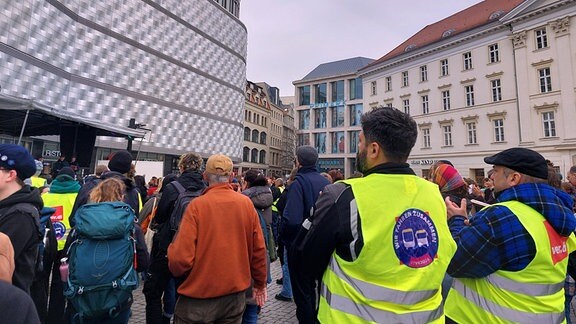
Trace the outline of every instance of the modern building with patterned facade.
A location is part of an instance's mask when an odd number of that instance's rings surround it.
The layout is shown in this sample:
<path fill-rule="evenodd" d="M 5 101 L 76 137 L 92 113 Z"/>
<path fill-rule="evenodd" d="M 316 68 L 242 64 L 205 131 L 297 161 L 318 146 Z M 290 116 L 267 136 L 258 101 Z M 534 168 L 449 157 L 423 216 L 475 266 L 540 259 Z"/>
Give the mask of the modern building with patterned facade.
<path fill-rule="evenodd" d="M 140 158 L 162 160 L 189 151 L 197 152 L 205 157 L 217 152 L 229 155 L 238 163 L 242 158 L 243 109 L 246 77 L 247 30 L 238 18 L 240 1 L 120 0 L 97 1 L 79 0 L 51 0 L 41 1 L 26 0 L 22 1 L 1 1 L 0 8 L 0 81 L 2 95 L 27 99 L 73 116 L 79 116 L 101 124 L 120 128 L 128 126 L 130 119 L 135 119 L 134 125 L 149 129 L 143 142 L 135 140 L 134 149 L 141 149 Z M 128 142 L 123 138 L 99 137 L 94 144 L 100 149 L 92 157 L 91 162 L 105 157 L 110 150 L 125 148 Z"/>
<path fill-rule="evenodd" d="M 363 106 L 362 79 L 356 76 L 357 71 L 375 60 L 362 57 L 357 57 L 338 61 L 321 64 L 301 79 L 293 82 L 296 88 L 295 99 L 296 146 L 311 145 L 315 147 L 319 153 L 318 169 L 323 172 L 338 168 L 347 178 L 355 171 L 355 161 L 360 130 L 360 117 L 364 111 Z"/>
<path fill-rule="evenodd" d="M 412 115 L 419 126 L 419 138 L 408 161 L 418 174 L 426 176 L 430 164 L 441 159 L 451 160 L 464 176 L 479 179 L 483 178 L 491 167 L 483 162 L 483 158 L 511 147 L 526 147 L 538 151 L 557 166 L 562 175 L 576 162 L 576 54 L 576 29 L 574 21 L 576 1 L 498 0 L 486 0 L 426 27 L 380 59 L 361 70 L 358 75 L 363 79 L 364 107 L 393 106 Z"/>

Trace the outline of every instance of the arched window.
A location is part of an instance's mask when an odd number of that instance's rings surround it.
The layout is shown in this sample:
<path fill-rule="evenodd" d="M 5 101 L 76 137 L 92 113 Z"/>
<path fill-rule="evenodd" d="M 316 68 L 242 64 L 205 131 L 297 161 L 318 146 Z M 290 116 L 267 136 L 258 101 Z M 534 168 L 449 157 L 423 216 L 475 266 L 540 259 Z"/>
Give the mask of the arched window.
<path fill-rule="evenodd" d="M 258 150 L 254 148 L 253 150 L 252 148 L 251 155 L 251 162 L 254 163 L 258 163 Z"/>
<path fill-rule="evenodd" d="M 250 158 L 250 149 L 248 147 L 244 147 L 243 150 L 243 161 L 245 162 L 249 162 Z"/>
<path fill-rule="evenodd" d="M 251 133 L 250 129 L 247 127 L 245 127 L 244 130 L 244 140 L 246 141 L 250 141 L 250 137 Z"/>
<path fill-rule="evenodd" d="M 259 163 L 264 164 L 266 164 L 266 152 L 265 150 L 261 150 L 259 154 L 260 155 L 259 158 Z"/>
<path fill-rule="evenodd" d="M 259 134 L 258 130 L 254 129 L 253 131 L 252 129 L 252 142 L 257 143 L 259 143 Z"/>
<path fill-rule="evenodd" d="M 266 145 L 266 140 L 267 134 L 264 132 L 263 131 L 260 135 L 260 144 L 262 144 Z"/>

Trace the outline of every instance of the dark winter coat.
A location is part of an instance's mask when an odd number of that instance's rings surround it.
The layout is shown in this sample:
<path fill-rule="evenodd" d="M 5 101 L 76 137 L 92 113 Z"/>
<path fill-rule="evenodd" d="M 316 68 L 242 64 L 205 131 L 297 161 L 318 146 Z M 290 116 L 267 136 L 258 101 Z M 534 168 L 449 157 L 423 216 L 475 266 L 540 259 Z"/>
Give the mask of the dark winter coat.
<path fill-rule="evenodd" d="M 273 196 L 271 191 L 268 186 L 254 186 L 256 187 L 251 187 L 243 191 L 242 193 L 250 198 L 255 207 L 262 215 L 267 225 L 270 225 L 272 222 L 272 212 L 271 208 L 273 201 Z"/>
<path fill-rule="evenodd" d="M 26 185 L 21 189 L 0 202 L 0 231 L 6 234 L 11 240 L 14 249 L 15 269 L 12 280 L 13 284 L 28 293 L 34 278 L 38 253 L 38 245 L 41 239 L 39 228 L 39 219 L 23 211 L 18 210 L 5 214 L 7 210 L 14 205 L 20 203 L 28 203 L 41 211 L 43 203 L 38 190 L 33 189 Z"/>
<path fill-rule="evenodd" d="M 78 208 L 88 203 L 90 192 L 102 181 L 111 178 L 117 178 L 122 181 L 123 181 L 126 187 L 124 202 L 131 206 L 134 210 L 136 215 L 139 215 L 140 205 L 140 193 L 134 185 L 133 181 L 122 174 L 114 171 L 108 171 L 99 178 L 94 179 L 90 182 L 86 182 L 79 191 L 70 215 L 70 224 L 73 228 L 75 225 L 74 215 Z"/>

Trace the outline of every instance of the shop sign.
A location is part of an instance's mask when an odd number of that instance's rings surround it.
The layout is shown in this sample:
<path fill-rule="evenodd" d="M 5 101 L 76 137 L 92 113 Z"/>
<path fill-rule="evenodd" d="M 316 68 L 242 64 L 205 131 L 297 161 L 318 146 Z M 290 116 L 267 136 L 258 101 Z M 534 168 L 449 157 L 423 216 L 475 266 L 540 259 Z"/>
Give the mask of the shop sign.
<path fill-rule="evenodd" d="M 413 165 L 431 165 L 437 162 L 439 160 L 423 159 L 421 160 L 412 160 L 411 163 Z"/>
<path fill-rule="evenodd" d="M 324 108 L 328 107 L 341 106 L 345 105 L 345 101 L 343 100 L 338 100 L 340 101 L 322 103 L 318 103 L 310 104 L 310 106 L 309 107 L 313 109 L 316 108 Z"/>

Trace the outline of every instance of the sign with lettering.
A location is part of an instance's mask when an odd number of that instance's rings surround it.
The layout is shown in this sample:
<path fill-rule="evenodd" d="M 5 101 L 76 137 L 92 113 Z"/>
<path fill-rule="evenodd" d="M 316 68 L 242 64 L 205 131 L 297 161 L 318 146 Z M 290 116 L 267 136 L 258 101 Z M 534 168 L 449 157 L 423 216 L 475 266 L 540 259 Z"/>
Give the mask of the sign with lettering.
<path fill-rule="evenodd" d="M 330 107 L 341 106 L 345 105 L 345 101 L 343 100 L 338 100 L 340 101 L 322 103 L 318 103 L 310 104 L 310 106 L 309 107 L 314 109 L 315 108 L 323 108 Z"/>

